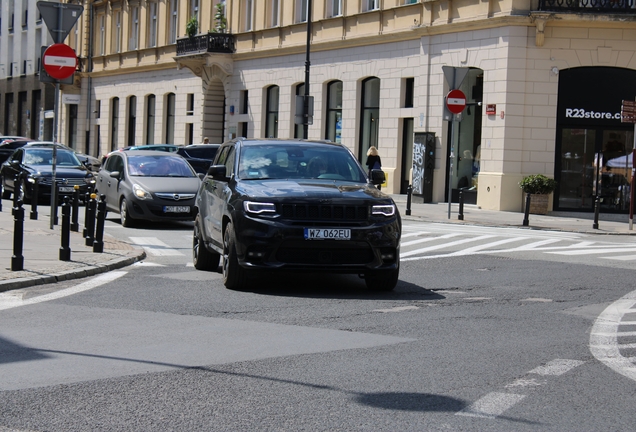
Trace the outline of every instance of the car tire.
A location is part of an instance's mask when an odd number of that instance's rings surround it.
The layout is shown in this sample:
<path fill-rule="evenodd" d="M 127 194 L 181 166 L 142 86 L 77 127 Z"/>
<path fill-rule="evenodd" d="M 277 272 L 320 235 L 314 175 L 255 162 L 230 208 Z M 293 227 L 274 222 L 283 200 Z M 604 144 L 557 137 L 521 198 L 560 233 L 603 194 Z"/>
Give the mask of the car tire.
<path fill-rule="evenodd" d="M 5 189 L 4 182 L 4 177 L 0 177 L 0 183 L 1 195 L 2 199 L 10 199 L 11 196 L 11 192 Z"/>
<path fill-rule="evenodd" d="M 121 226 L 124 227 L 133 227 L 134 225 L 134 220 L 129 214 L 127 203 L 127 202 L 125 198 L 124 197 L 121 201 L 120 206 L 120 216 Z"/>
<path fill-rule="evenodd" d="M 239 290 L 246 286 L 247 276 L 248 271 L 239 266 L 236 250 L 236 244 L 235 235 L 232 223 L 228 223 L 225 229 L 223 239 L 223 260 L 222 264 L 223 282 L 227 289 Z"/>
<path fill-rule="evenodd" d="M 399 273 L 399 265 L 398 268 L 393 270 L 379 270 L 365 273 L 365 282 L 368 289 L 372 291 L 381 292 L 392 291 L 397 284 Z"/>
<path fill-rule="evenodd" d="M 199 226 L 200 222 L 200 218 L 197 214 L 194 224 L 192 254 L 193 252 L 193 261 L 194 267 L 198 270 L 208 271 L 217 270 L 220 262 L 220 254 L 214 252 L 210 252 L 205 246 Z"/>

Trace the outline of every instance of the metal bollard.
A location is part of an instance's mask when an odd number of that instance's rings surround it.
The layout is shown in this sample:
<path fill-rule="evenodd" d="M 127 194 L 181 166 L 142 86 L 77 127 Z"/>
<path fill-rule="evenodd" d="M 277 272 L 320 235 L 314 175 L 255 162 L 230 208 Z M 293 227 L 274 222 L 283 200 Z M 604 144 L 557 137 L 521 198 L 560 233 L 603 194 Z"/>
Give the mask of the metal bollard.
<path fill-rule="evenodd" d="M 51 207 L 53 214 L 53 225 L 58 225 L 59 221 L 58 214 L 58 201 L 60 196 L 59 187 L 57 184 L 55 187 L 55 197 L 51 196 Z"/>
<path fill-rule="evenodd" d="M 85 241 L 85 246 L 92 246 L 94 241 L 95 220 L 96 202 L 96 194 L 91 193 L 89 202 L 85 205 L 89 206 L 87 218 L 85 221 L 86 230 Z"/>
<path fill-rule="evenodd" d="M 97 224 L 96 228 L 95 239 L 93 243 L 93 253 L 102 253 L 104 244 L 103 241 L 103 237 L 105 221 L 106 212 L 105 195 L 101 193 L 99 201 L 97 205 Z"/>
<path fill-rule="evenodd" d="M 61 240 L 61 245 L 59 253 L 59 260 L 64 261 L 71 261 L 70 236 L 70 210 L 69 197 L 65 195 L 64 201 L 61 207 L 62 213 Z"/>
<path fill-rule="evenodd" d="M 37 220 L 38 218 L 38 213 L 37 209 L 38 203 L 39 185 L 39 181 L 38 178 L 33 178 L 33 186 L 32 193 L 31 206 L 30 219 L 33 220 Z"/>
<path fill-rule="evenodd" d="M 72 204 L 72 213 L 70 229 L 74 232 L 78 232 L 79 230 L 78 216 L 79 204 L 79 186 L 75 184 L 73 193 Z"/>
<path fill-rule="evenodd" d="M 600 199 L 598 195 L 595 196 L 594 205 L 594 216 L 593 229 L 599 229 L 599 225 L 598 218 L 599 220 L 600 203 Z"/>
<path fill-rule="evenodd" d="M 464 208 L 464 203 L 463 190 L 460 189 L 459 192 L 459 205 L 458 220 L 464 220 L 464 216 L 463 212 Z"/>
<path fill-rule="evenodd" d="M 406 215 L 411 215 L 411 211 L 412 191 L 412 185 L 409 185 L 407 188 L 407 198 L 406 211 Z"/>
<path fill-rule="evenodd" d="M 16 173 L 14 181 L 13 202 L 13 206 L 14 208 L 18 207 L 17 203 L 19 200 L 19 191 L 21 187 L 21 185 L 22 173 Z"/>
<path fill-rule="evenodd" d="M 18 271 L 23 270 L 24 261 L 23 252 L 24 226 L 24 210 L 22 206 L 22 201 L 18 199 L 19 200 L 14 200 L 15 204 L 14 208 L 12 210 L 12 214 L 14 217 L 14 227 L 13 250 L 13 254 L 11 260 L 11 271 Z"/>
<path fill-rule="evenodd" d="M 531 198 L 531 194 L 527 192 L 526 196 L 525 209 L 523 222 L 523 226 L 529 226 L 529 217 Z"/>
<path fill-rule="evenodd" d="M 82 236 L 85 238 L 87 235 L 87 227 L 86 225 L 89 218 L 89 211 L 90 205 L 89 207 L 90 195 L 90 191 L 87 191 L 84 196 L 85 215 L 84 216 L 84 226 Z"/>

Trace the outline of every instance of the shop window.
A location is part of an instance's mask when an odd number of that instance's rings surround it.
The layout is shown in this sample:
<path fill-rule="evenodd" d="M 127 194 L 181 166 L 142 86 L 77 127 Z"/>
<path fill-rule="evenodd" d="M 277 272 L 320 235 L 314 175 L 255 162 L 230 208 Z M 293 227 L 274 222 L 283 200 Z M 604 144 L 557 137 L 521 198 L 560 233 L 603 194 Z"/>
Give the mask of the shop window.
<path fill-rule="evenodd" d="M 175 93 L 170 93 L 166 95 L 165 102 L 166 119 L 165 126 L 165 143 L 172 144 L 174 143 L 175 116 Z"/>
<path fill-rule="evenodd" d="M 156 98 L 154 94 L 146 96 L 146 144 L 155 144 L 154 134 L 155 136 L 155 108 Z"/>
<path fill-rule="evenodd" d="M 193 123 L 186 123 L 186 144 L 193 144 L 193 141 L 194 127 Z"/>
<path fill-rule="evenodd" d="M 372 77 L 362 81 L 361 107 L 360 140 L 359 151 L 360 157 L 364 157 L 371 146 L 378 148 L 379 124 L 380 78 Z"/>
<path fill-rule="evenodd" d="M 112 151 L 118 149 L 118 133 L 119 111 L 119 99 L 120 98 L 116 97 L 111 100 L 111 137 L 110 150 Z"/>
<path fill-rule="evenodd" d="M 127 146 L 135 146 L 136 128 L 136 105 L 137 103 L 136 96 L 130 96 L 128 99 L 128 135 Z"/>
<path fill-rule="evenodd" d="M 341 143 L 342 127 L 342 93 L 343 85 L 342 81 L 332 81 L 327 86 L 327 100 L 326 133 L 325 137 L 326 139 L 334 142 Z"/>
<path fill-rule="evenodd" d="M 77 150 L 77 146 L 78 114 L 78 104 L 71 104 L 67 105 L 68 109 L 68 121 L 67 140 L 66 144 L 72 148 Z"/>
<path fill-rule="evenodd" d="M 278 138 L 278 132 L 279 98 L 279 87 L 274 85 L 275 86 L 271 86 L 267 89 L 266 108 L 266 132 L 265 136 L 268 138 Z"/>

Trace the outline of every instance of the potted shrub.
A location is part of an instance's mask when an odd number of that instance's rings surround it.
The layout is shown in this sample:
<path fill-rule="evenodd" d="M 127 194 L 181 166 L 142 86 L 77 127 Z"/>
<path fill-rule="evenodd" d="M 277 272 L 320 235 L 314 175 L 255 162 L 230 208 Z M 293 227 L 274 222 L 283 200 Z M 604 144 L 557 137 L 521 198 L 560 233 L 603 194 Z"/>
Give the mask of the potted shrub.
<path fill-rule="evenodd" d="M 188 37 L 192 38 L 197 35 L 198 31 L 198 21 L 195 15 L 193 15 L 187 23 L 186 26 L 186 33 Z"/>
<path fill-rule="evenodd" d="M 530 208 L 530 213 L 535 214 L 547 214 L 548 206 L 548 196 L 557 188 L 557 182 L 553 179 L 541 174 L 525 176 L 519 184 L 524 193 L 531 195 Z"/>

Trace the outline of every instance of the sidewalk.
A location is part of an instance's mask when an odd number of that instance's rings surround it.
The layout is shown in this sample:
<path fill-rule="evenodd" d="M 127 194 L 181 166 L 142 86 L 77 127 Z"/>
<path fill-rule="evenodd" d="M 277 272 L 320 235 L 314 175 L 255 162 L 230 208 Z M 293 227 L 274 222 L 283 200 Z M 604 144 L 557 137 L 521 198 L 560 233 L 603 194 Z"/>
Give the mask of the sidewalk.
<path fill-rule="evenodd" d="M 104 236 L 104 253 L 94 253 L 92 246 L 86 246 L 82 236 L 83 224 L 79 228 L 79 232 L 70 232 L 71 261 L 59 261 L 59 254 L 61 243 L 61 227 L 57 225 L 50 229 L 49 206 L 38 207 L 39 216 L 37 220 L 30 220 L 30 206 L 25 206 L 23 250 L 23 271 L 11 271 L 14 223 L 11 200 L 2 200 L 2 212 L 0 212 L 0 292 L 13 289 L 85 277 L 123 267 L 145 258 L 144 249 L 116 239 L 106 234 Z M 593 229 L 593 214 L 554 212 L 548 215 L 529 215 L 529 227 L 523 227 L 524 214 L 520 212 L 511 212 L 483 210 L 473 205 L 464 205 L 464 220 L 458 220 L 458 204 L 452 204 L 450 218 L 448 218 L 448 203 L 424 204 L 415 196 L 411 205 L 411 215 L 406 215 L 407 195 L 393 195 L 404 221 L 416 221 L 519 228 L 564 231 L 604 235 L 636 235 L 636 228 L 630 232 L 627 215 L 599 214 L 599 229 Z M 59 218 L 61 223 L 61 212 Z"/>
<path fill-rule="evenodd" d="M 30 219 L 31 205 L 25 206 L 24 231 L 22 257 L 23 255 L 23 270 L 11 271 L 13 251 L 14 218 L 12 214 L 13 201 L 4 199 L 2 203 L 2 210 L 0 214 L 0 292 L 20 288 L 86 277 L 124 267 L 145 258 L 145 253 L 143 249 L 118 240 L 105 233 L 103 253 L 94 253 L 92 245 L 86 246 L 82 233 L 84 226 L 80 224 L 79 232 L 70 232 L 69 246 L 71 250 L 71 261 L 60 261 L 59 256 L 61 245 L 61 212 L 58 216 L 59 224 L 50 229 L 50 206 L 38 206 L 38 220 Z M 80 211 L 84 212 L 84 207 L 80 207 Z"/>

